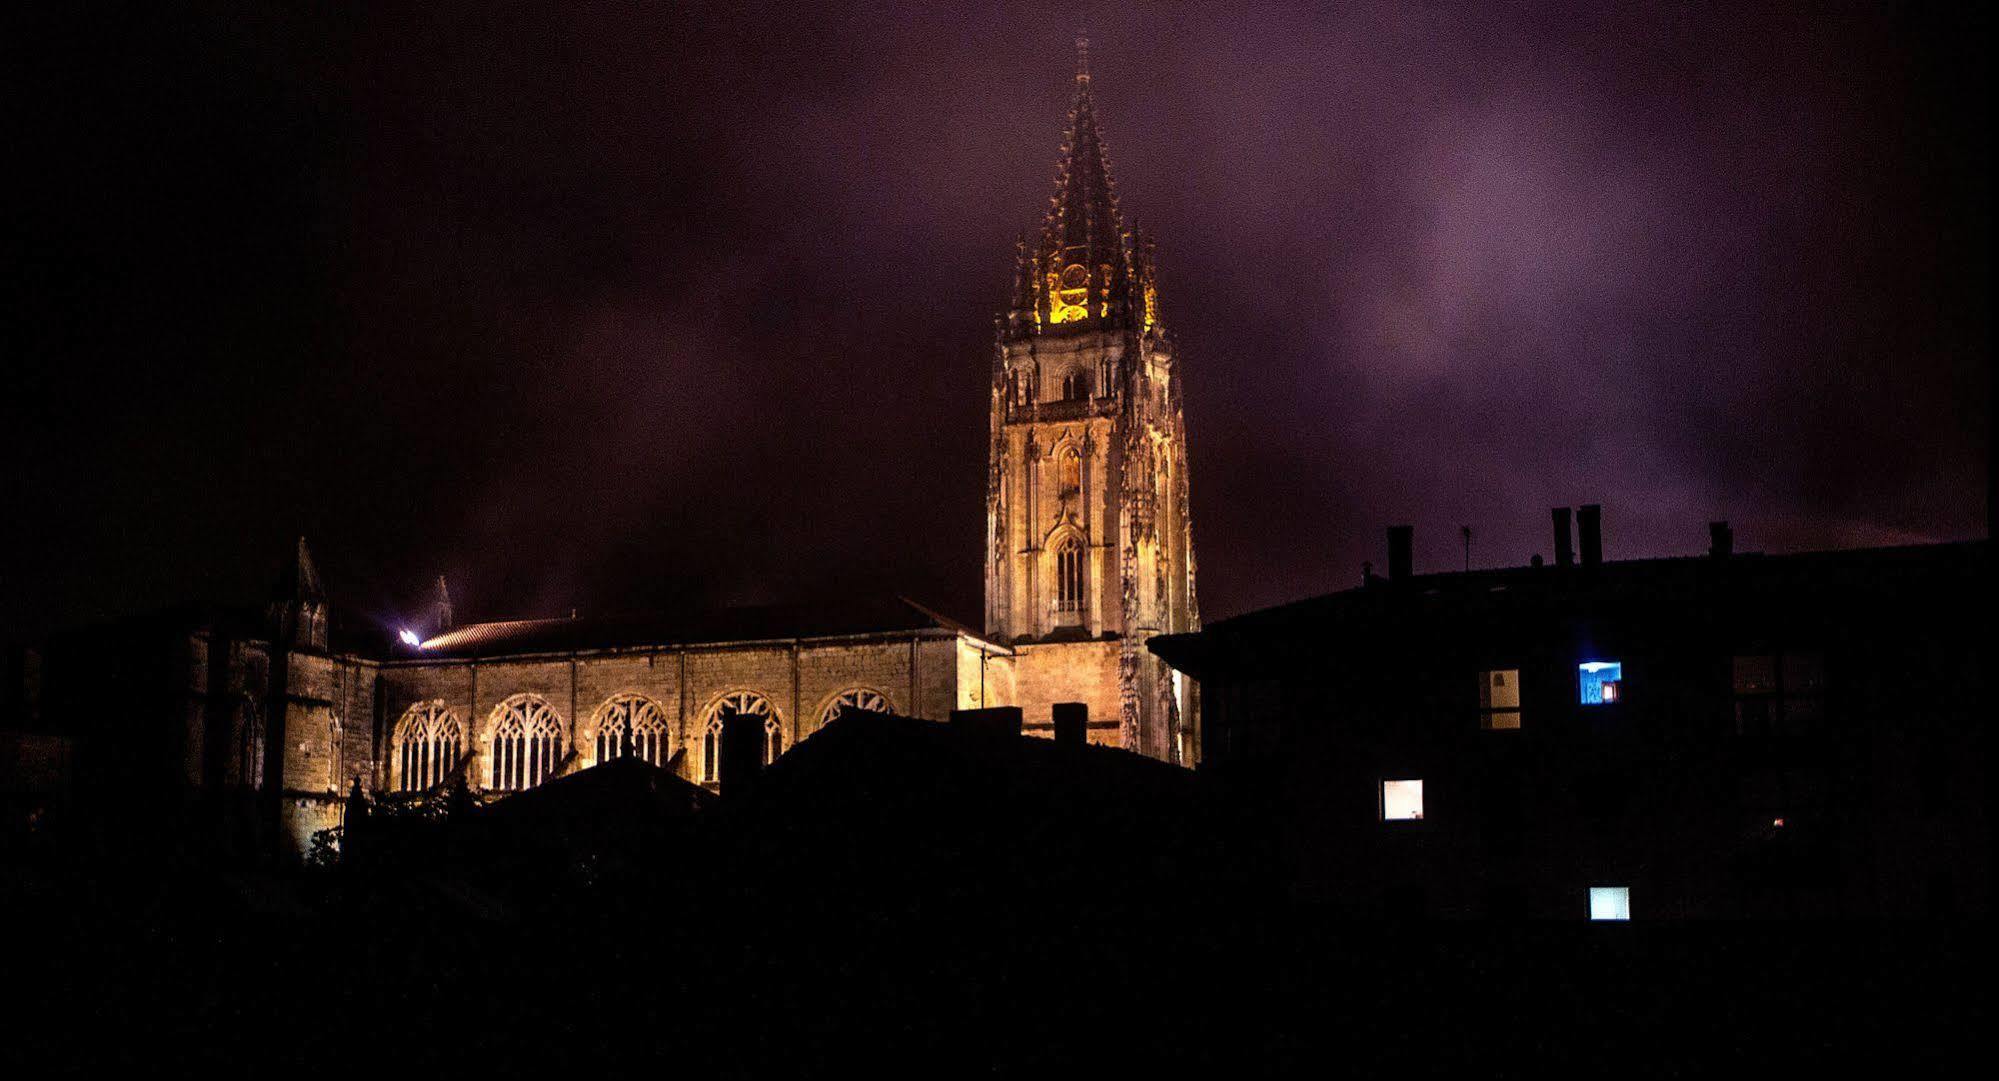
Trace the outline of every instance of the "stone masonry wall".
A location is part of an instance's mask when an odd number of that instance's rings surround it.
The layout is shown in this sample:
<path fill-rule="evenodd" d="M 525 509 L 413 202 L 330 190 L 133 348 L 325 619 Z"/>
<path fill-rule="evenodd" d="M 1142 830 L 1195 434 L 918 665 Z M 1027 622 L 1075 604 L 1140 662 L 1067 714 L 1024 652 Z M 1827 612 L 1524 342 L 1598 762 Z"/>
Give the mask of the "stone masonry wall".
<path fill-rule="evenodd" d="M 1052 707 L 1055 702 L 1082 701 L 1089 706 L 1091 727 L 1089 734 L 1090 742 L 1116 746 L 1119 742 L 1116 724 L 1119 714 L 1118 662 L 1120 642 L 1116 639 L 1068 643 L 1022 644 L 1015 647 L 1016 704 L 1022 708 L 1027 732 L 1052 737 Z"/>
<path fill-rule="evenodd" d="M 491 743 L 501 704 L 519 694 L 543 698 L 561 723 L 577 769 L 595 764 L 600 711 L 615 695 L 636 693 L 653 701 L 669 724 L 671 753 L 685 749 L 682 770 L 690 779 L 702 776 L 703 724 L 726 696 L 746 692 L 767 699 L 779 721 L 786 748 L 816 731 L 838 694 L 862 688 L 883 696 L 890 710 L 940 720 L 962 704 L 959 636 L 927 632 L 910 634 L 549 657 L 441 661 L 433 664 L 392 663 L 380 667 L 383 707 L 376 757 L 351 752 L 357 773 L 364 763 L 374 786 L 394 787 L 393 762 L 401 721 L 414 704 L 440 700 L 465 726 L 473 756 L 467 779 L 476 790 L 491 784 Z"/>

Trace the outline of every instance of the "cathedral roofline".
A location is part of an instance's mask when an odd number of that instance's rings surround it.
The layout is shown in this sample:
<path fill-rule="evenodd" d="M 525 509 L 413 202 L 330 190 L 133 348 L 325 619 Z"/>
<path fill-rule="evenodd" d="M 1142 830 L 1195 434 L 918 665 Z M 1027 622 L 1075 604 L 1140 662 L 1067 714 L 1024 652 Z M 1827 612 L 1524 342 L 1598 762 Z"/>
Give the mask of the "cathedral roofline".
<path fill-rule="evenodd" d="M 646 613 L 576 618 L 529 619 L 466 624 L 423 641 L 419 649 L 393 658 L 397 663 L 484 659 L 490 657 L 695 647 L 716 647 L 810 640 L 861 639 L 883 636 L 969 637 L 993 652 L 1005 652 L 1005 644 L 905 597 L 870 597 L 834 604 L 761 606 L 665 613 Z"/>

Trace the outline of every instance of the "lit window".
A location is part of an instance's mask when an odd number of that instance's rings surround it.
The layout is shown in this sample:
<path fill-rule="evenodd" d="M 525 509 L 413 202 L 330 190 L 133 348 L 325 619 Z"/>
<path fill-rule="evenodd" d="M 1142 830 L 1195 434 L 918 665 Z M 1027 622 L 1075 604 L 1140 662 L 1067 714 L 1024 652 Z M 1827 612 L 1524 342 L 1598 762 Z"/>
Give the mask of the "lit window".
<path fill-rule="evenodd" d="M 597 761 L 601 763 L 625 756 L 638 757 L 656 766 L 663 766 L 668 760 L 668 729 L 662 710 L 649 699 L 637 694 L 621 694 L 608 701 L 598 710 L 596 749 Z"/>
<path fill-rule="evenodd" d="M 399 793 L 421 792 L 442 783 L 456 766 L 463 750 L 464 738 L 463 727 L 453 713 L 440 701 L 413 704 L 396 727 L 392 747 L 392 787 Z"/>
<path fill-rule="evenodd" d="M 821 714 L 820 727 L 824 727 L 847 711 L 882 713 L 888 712 L 890 707 L 886 698 L 880 693 L 868 688 L 855 688 L 839 694 L 828 704 Z"/>
<path fill-rule="evenodd" d="M 1590 887 L 1589 892 L 1590 919 L 1594 921 L 1626 921 L 1630 920 L 1629 889 L 1625 887 Z"/>
<path fill-rule="evenodd" d="M 518 791 L 533 787 L 552 776 L 564 758 L 562 723 L 545 700 L 532 695 L 517 695 L 496 707 L 492 748 L 492 788 L 505 791 Z"/>
<path fill-rule="evenodd" d="M 1521 717 L 1519 683 L 1519 670 L 1491 670 L 1480 673 L 1480 726 L 1488 730 L 1518 730 L 1521 726 Z"/>
<path fill-rule="evenodd" d="M 1614 704 L 1622 700 L 1621 685 L 1621 662 L 1611 661 L 1589 661 L 1578 665 L 1580 695 L 1579 700 L 1582 705 L 1595 705 Z"/>
<path fill-rule="evenodd" d="M 1423 781 L 1419 779 L 1404 780 L 1386 780 L 1381 783 L 1381 802 L 1383 819 L 1389 821 L 1413 821 L 1423 819 Z"/>
<path fill-rule="evenodd" d="M 721 748 L 726 719 L 732 715 L 748 715 L 762 718 L 764 723 L 763 762 L 767 765 L 775 760 L 782 751 L 782 731 L 776 712 L 767 698 L 752 692 L 734 692 L 715 700 L 705 712 L 701 778 L 704 783 L 716 783 L 720 780 Z"/>

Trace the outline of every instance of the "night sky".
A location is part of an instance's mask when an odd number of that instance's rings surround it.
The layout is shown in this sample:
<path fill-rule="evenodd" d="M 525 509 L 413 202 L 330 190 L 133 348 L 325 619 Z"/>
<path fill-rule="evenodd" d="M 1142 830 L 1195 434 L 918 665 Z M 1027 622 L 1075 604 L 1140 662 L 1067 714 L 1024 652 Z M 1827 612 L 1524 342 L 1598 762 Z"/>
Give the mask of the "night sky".
<path fill-rule="evenodd" d="M 1015 232 L 1038 227 L 1060 146 L 1078 17 L 1088 17 L 1095 90 L 1127 217 L 1159 235 L 1164 309 L 1184 357 L 1199 588 L 1209 618 L 1353 584 L 1391 521 L 1415 525 L 1418 570 L 1460 566 L 1458 526 L 1472 526 L 1474 565 L 1518 564 L 1547 551 L 1547 507 L 1601 501 L 1610 559 L 1700 552 L 1709 518 L 1730 518 L 1742 549 L 1777 551 L 1984 536 L 1990 416 L 1985 23 L 1848 3 L 1740 4 L 1135 6 L 825 5 L 325 4 L 86 5 L 3 17 L 4 95 L 15 196 L 8 210 L 0 636 L 24 635 L 187 599 L 256 600 L 295 534 L 310 537 L 337 603 L 393 622 L 441 572 L 471 619 L 897 590 L 978 619 L 991 318 L 1007 298 Z"/>

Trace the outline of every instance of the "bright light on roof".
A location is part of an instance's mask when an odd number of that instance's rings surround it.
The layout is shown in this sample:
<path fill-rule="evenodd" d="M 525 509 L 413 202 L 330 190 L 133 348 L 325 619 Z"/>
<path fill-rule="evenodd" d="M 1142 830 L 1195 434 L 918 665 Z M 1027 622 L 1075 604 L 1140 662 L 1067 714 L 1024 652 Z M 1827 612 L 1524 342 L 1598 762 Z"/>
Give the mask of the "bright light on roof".
<path fill-rule="evenodd" d="M 417 634 L 409 629 L 405 628 L 400 630 L 399 635 L 400 640 L 405 644 L 414 647 L 421 647 L 421 640 Z"/>
<path fill-rule="evenodd" d="M 1579 664 L 1580 671 L 1594 673 L 1621 667 L 1620 662 L 1610 662 L 1592 661 Z"/>

